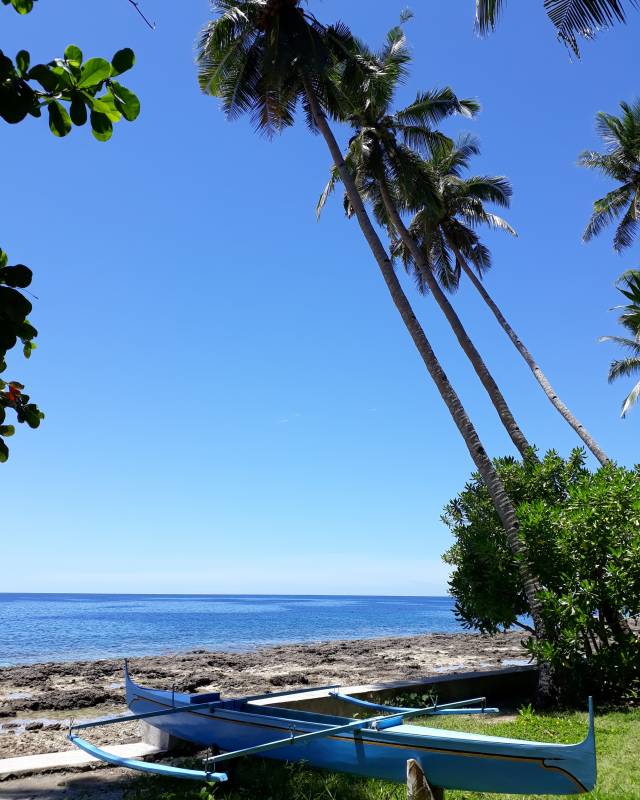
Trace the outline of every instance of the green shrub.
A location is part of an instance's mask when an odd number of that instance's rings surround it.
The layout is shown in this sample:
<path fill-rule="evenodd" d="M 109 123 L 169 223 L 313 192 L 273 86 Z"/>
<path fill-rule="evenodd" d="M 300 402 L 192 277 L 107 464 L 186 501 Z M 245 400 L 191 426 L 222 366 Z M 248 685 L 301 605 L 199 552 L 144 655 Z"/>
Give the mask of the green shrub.
<path fill-rule="evenodd" d="M 566 461 L 551 450 L 540 463 L 531 459 L 522 463 L 510 458 L 496 459 L 497 468 L 517 509 L 522 536 L 526 542 L 535 573 L 539 576 L 542 587 L 541 598 L 547 629 L 547 641 L 536 641 L 525 617 L 527 606 L 516 564 L 483 482 L 475 474 L 462 492 L 447 505 L 443 518 L 455 537 L 455 542 L 443 559 L 455 568 L 449 585 L 456 602 L 456 615 L 466 627 L 491 633 L 519 625 L 531 634 L 526 644 L 532 656 L 550 663 L 563 701 L 583 700 L 586 693 L 613 700 L 640 695 L 640 643 L 629 627 L 628 620 L 640 614 L 640 469 L 629 470 L 610 463 L 593 473 L 586 468 L 583 451 L 575 450 Z"/>

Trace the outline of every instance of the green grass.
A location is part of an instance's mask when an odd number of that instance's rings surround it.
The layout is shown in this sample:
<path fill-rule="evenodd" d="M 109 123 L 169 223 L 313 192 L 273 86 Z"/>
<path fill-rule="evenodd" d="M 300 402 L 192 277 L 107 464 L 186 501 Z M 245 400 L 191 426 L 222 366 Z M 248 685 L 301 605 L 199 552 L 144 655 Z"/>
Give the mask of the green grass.
<path fill-rule="evenodd" d="M 350 776 L 312 770 L 300 765 L 284 765 L 271 761 L 247 758 L 230 765 L 228 783 L 211 788 L 185 782 L 144 777 L 132 781 L 124 800 L 406 800 L 405 787 L 372 780 L 362 780 Z M 581 796 L 595 800 L 640 800 L 640 710 L 610 712 L 596 718 L 596 727 L 598 762 L 598 786 L 591 794 Z M 586 730 L 587 716 L 581 713 L 535 714 L 524 711 L 516 719 L 491 721 L 475 717 L 449 717 L 429 720 L 428 725 L 510 737 L 564 743 L 578 742 L 583 738 Z M 458 791 L 447 792 L 447 800 L 532 800 L 533 796 L 499 795 Z"/>

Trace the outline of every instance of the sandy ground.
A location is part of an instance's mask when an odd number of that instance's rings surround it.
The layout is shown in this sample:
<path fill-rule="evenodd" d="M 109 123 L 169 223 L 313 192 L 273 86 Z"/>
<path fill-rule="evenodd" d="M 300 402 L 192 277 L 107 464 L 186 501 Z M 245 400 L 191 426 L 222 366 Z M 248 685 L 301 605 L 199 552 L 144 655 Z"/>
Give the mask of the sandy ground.
<path fill-rule="evenodd" d="M 493 669 L 526 661 L 526 654 L 521 645 L 521 633 L 510 633 L 492 637 L 469 634 L 432 634 L 414 637 L 328 642 L 314 644 L 277 646 L 236 653 L 203 651 L 131 659 L 131 674 L 140 684 L 189 692 L 221 691 L 225 695 L 240 695 L 335 683 L 348 685 L 405 679 L 414 680 L 430 675 L 480 669 Z M 0 758 L 70 749 L 66 734 L 69 719 L 81 720 L 126 712 L 123 697 L 123 664 L 119 659 L 88 662 L 52 663 L 0 668 Z M 93 731 L 92 742 L 102 744 L 139 740 L 137 723 L 129 723 Z"/>

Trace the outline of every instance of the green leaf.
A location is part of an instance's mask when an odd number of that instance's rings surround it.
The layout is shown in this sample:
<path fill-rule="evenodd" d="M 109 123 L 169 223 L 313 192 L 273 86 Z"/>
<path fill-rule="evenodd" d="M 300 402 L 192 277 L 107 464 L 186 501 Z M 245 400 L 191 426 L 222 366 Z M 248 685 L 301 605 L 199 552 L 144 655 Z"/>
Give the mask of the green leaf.
<path fill-rule="evenodd" d="M 6 252 L 1 249 L 0 250 L 0 267 L 5 267 L 8 263 L 8 256 Z"/>
<path fill-rule="evenodd" d="M 93 135 L 99 141 L 107 141 L 111 138 L 112 132 L 112 122 L 106 114 L 94 111 L 92 109 L 90 117 Z"/>
<path fill-rule="evenodd" d="M 71 120 L 65 108 L 58 101 L 53 101 L 48 104 L 49 120 L 49 127 L 53 134 L 59 137 L 64 137 L 69 133 L 72 127 Z"/>
<path fill-rule="evenodd" d="M 0 435 L 8 437 L 15 435 L 15 427 L 12 425 L 0 425 Z"/>
<path fill-rule="evenodd" d="M 30 55 L 28 51 L 24 50 L 20 50 L 16 56 L 16 65 L 21 77 L 25 77 L 29 70 L 30 62 Z"/>
<path fill-rule="evenodd" d="M 111 65 L 105 59 L 99 58 L 92 58 L 85 62 L 82 67 L 80 80 L 78 84 L 78 88 L 84 88 L 96 86 L 111 76 Z"/>
<path fill-rule="evenodd" d="M 121 112 L 117 109 L 113 95 L 109 92 L 98 98 L 94 98 L 92 104 L 92 109 L 107 116 L 111 122 L 118 122 L 121 118 Z"/>
<path fill-rule="evenodd" d="M 119 110 L 127 121 L 132 121 L 136 119 L 140 112 L 140 102 L 137 96 L 125 87 L 112 80 L 111 91 L 114 95 L 116 108 Z"/>
<path fill-rule="evenodd" d="M 8 267 L 0 267 L 0 282 L 8 286 L 16 288 L 25 288 L 30 285 L 33 275 L 31 269 L 21 264 Z"/>
<path fill-rule="evenodd" d="M 77 67 L 81 67 L 82 63 L 83 56 L 82 52 L 78 46 L 74 45 L 68 45 L 64 52 L 64 56 L 67 61 L 72 65 Z"/>
<path fill-rule="evenodd" d="M 39 427 L 41 421 L 45 415 L 39 410 L 35 404 L 30 403 L 21 410 L 21 415 L 29 427 L 33 429 Z"/>
<path fill-rule="evenodd" d="M 50 92 L 55 92 L 59 85 L 59 78 L 47 65 L 41 64 L 36 64 L 29 72 L 27 78 L 31 80 L 33 79 L 39 82 L 45 91 Z"/>
<path fill-rule="evenodd" d="M 83 100 L 78 96 L 74 96 L 70 105 L 70 116 L 74 125 L 81 126 L 86 123 L 88 114 L 86 106 Z"/>
<path fill-rule="evenodd" d="M 2 439 L 0 439 L 0 463 L 5 463 L 8 459 L 9 455 L 9 451 L 6 445 Z"/>
<path fill-rule="evenodd" d="M 20 292 L 15 289 L 4 286 L 0 286 L 0 317 L 10 321 L 16 324 L 22 323 L 32 310 L 32 305 Z"/>
<path fill-rule="evenodd" d="M 23 346 L 23 353 L 25 358 L 29 359 L 33 350 L 35 350 L 37 347 L 36 343 L 30 341 L 26 341 Z"/>
<path fill-rule="evenodd" d="M 32 9 L 34 0 L 11 0 L 12 5 L 17 12 L 22 15 L 29 13 Z"/>
<path fill-rule="evenodd" d="M 59 77 L 60 87 L 69 89 L 74 87 L 77 82 L 77 77 L 73 74 L 71 66 L 64 59 L 56 59 L 50 63 L 51 71 Z"/>
<path fill-rule="evenodd" d="M 120 50 L 113 56 L 111 64 L 112 68 L 111 75 L 114 76 L 124 73 L 133 67 L 135 63 L 135 53 L 129 48 L 125 48 Z"/>

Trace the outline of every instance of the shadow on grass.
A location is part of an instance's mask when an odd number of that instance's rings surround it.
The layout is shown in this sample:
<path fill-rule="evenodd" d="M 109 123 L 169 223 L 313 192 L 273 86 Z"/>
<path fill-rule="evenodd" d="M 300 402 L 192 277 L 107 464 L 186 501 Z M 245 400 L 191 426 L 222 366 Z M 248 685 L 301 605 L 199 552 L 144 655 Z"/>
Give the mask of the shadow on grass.
<path fill-rule="evenodd" d="M 208 786 L 151 777 L 137 780 L 130 785 L 124 796 L 125 800 L 214 800 L 297 800 L 406 800 L 406 787 L 374 780 L 357 778 L 352 776 L 312 769 L 300 764 L 286 764 L 254 758 L 238 760 L 228 771 L 229 779 L 228 783 Z M 193 768 L 201 768 L 200 764 L 193 763 Z"/>

